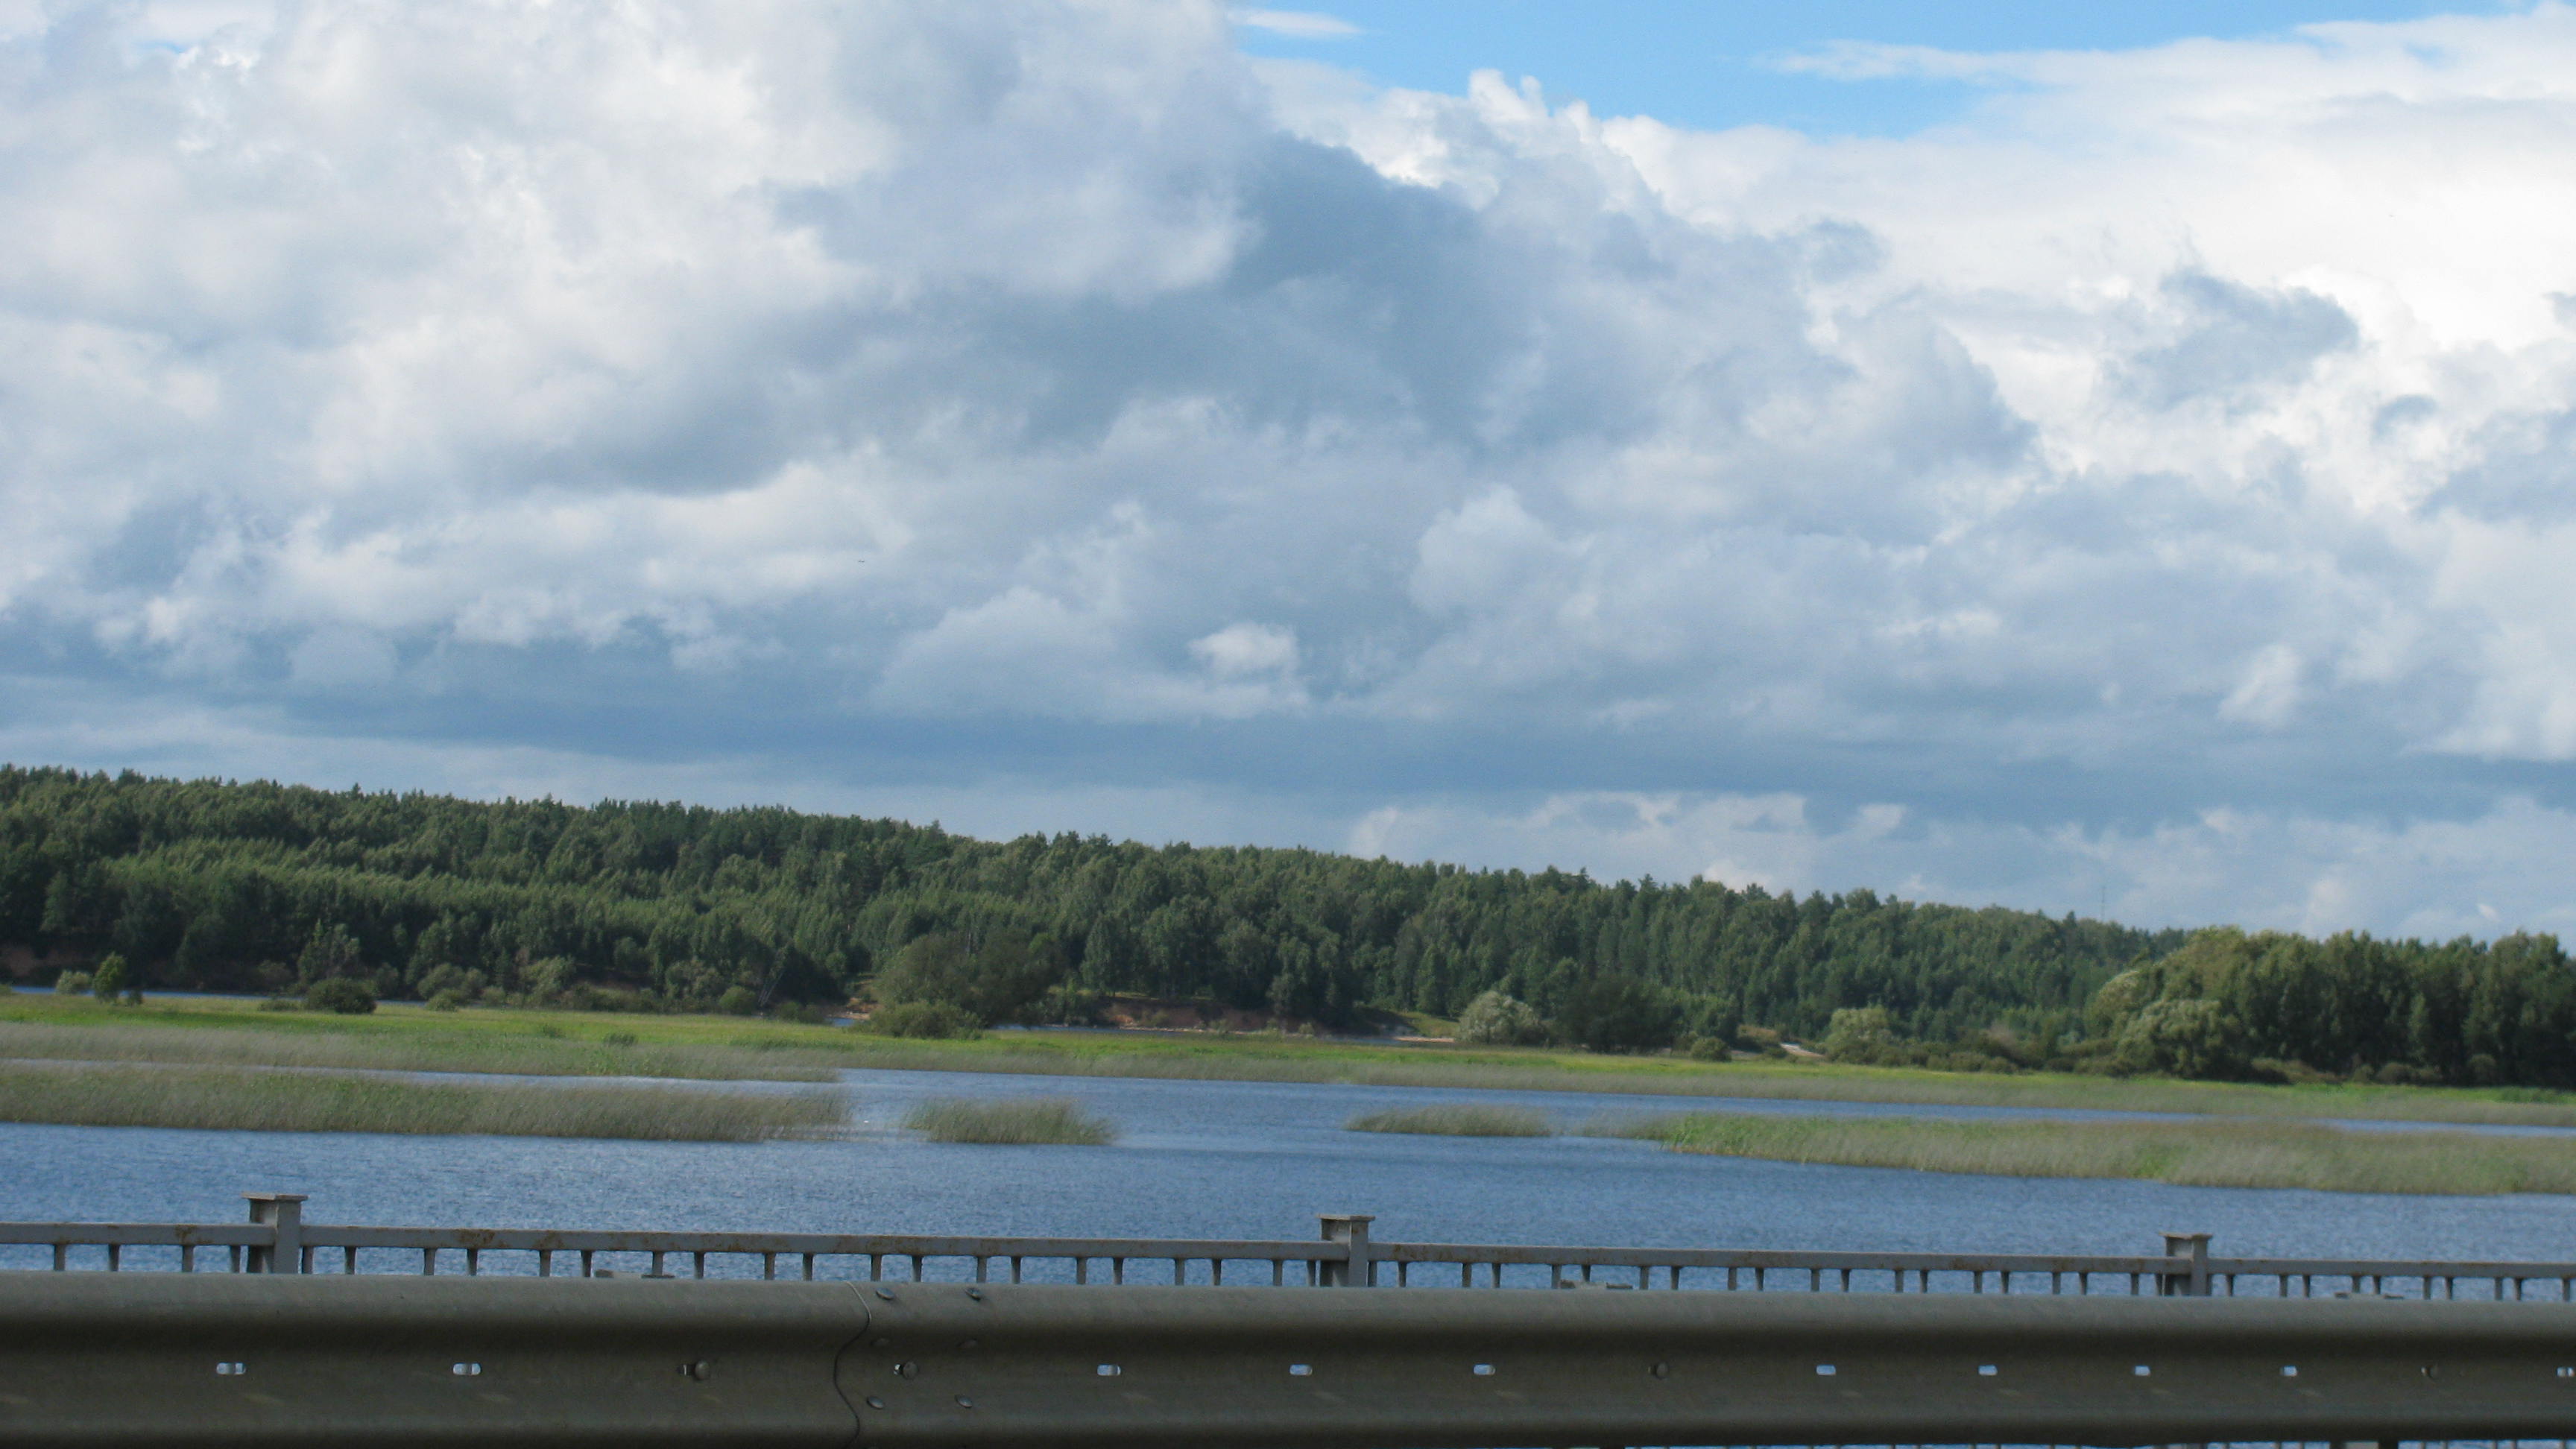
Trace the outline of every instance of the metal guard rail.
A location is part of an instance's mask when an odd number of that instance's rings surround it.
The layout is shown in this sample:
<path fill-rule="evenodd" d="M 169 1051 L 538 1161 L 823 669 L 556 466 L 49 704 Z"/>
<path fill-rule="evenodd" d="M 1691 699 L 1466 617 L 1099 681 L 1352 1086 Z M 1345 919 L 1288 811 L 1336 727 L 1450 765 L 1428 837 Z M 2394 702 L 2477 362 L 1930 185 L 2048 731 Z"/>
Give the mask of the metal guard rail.
<path fill-rule="evenodd" d="M 1900 1293 L 1962 1288 L 1972 1293 L 2030 1291 L 2090 1295 L 2101 1278 L 2132 1295 L 2237 1296 L 2240 1279 L 2270 1280 L 2276 1297 L 2311 1297 L 2323 1292 L 2457 1298 L 2460 1282 L 2489 1286 L 2489 1298 L 2524 1299 L 2531 1284 L 2555 1284 L 2560 1301 L 2576 1300 L 2576 1262 L 2211 1258 L 2206 1234 L 2166 1234 L 2166 1254 L 2131 1256 L 1922 1253 L 1372 1242 L 1366 1215 L 1324 1215 L 1317 1240 L 1068 1238 L 383 1227 L 304 1222 L 301 1194 L 247 1193 L 252 1221 L 234 1224 L 0 1223 L 0 1246 L 49 1247 L 54 1270 L 73 1269 L 76 1249 L 98 1248 L 108 1270 L 125 1269 L 128 1248 L 175 1249 L 180 1272 L 198 1272 L 209 1249 L 230 1272 L 281 1273 L 382 1269 L 382 1254 L 417 1255 L 416 1272 L 435 1275 L 443 1254 L 455 1256 L 468 1277 L 482 1274 L 486 1252 L 528 1254 L 538 1277 L 607 1275 L 602 1255 L 642 1257 L 656 1278 L 676 1264 L 705 1279 L 710 1258 L 757 1258 L 760 1278 L 815 1280 L 824 1259 L 866 1260 L 866 1279 L 887 1282 L 890 1262 L 909 1269 L 899 1281 L 924 1281 L 927 1262 L 962 1260 L 975 1282 L 1021 1282 L 1028 1260 L 1068 1261 L 1076 1284 L 1092 1282 L 1092 1264 L 1106 1262 L 1111 1284 L 1127 1284 L 1130 1264 L 1169 1264 L 1169 1284 L 1191 1283 L 1190 1264 L 1207 1263 L 1206 1286 L 1245 1283 L 1227 1264 L 1268 1264 L 1270 1285 L 1505 1287 L 1505 1268 L 1544 1267 L 1546 1284 L 1580 1281 L 1638 1288 L 1809 1289 L 1888 1288 Z"/>
<path fill-rule="evenodd" d="M 1512 1445 L 2330 1442 L 2557 1438 L 2576 1425 L 2576 1305 L 2524 1303 L 1504 1291 L 1499 1293 L 1293 1293 L 1237 1288 L 1088 1288 L 924 1283 L 788 1283 L 235 1275 L 0 1273 L 0 1439 L 17 1449 L 59 1445 L 655 1446 L 1106 1449 L 1110 1446 L 1475 1449 Z"/>

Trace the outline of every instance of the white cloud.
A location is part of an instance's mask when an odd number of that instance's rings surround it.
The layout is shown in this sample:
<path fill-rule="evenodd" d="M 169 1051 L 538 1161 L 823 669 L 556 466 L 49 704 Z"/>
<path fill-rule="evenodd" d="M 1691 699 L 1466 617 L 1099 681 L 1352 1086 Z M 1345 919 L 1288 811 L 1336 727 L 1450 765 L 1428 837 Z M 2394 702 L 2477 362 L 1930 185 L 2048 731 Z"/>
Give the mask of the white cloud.
<path fill-rule="evenodd" d="M 2576 172 L 2576 11 L 2563 6 L 2119 53 L 1976 55 L 1848 48 L 1800 62 L 1837 75 L 1946 75 L 1993 87 L 1964 120 L 1917 137 L 1838 141 L 1603 119 L 1482 75 L 1464 97 L 1388 91 L 1241 58 L 1236 26 L 1323 37 L 1342 21 L 1173 0 L 980 8 L 572 0 L 541 8 L 302 7 L 203 2 L 0 13 L 0 658 L 27 680 L 118 681 L 178 717 L 207 700 L 272 699 L 280 739 L 392 699 L 429 735 L 542 716 L 549 737 L 492 744 L 616 759 L 636 718 L 779 758 L 735 778 L 815 780 L 852 735 L 923 741 L 972 720 L 991 771 L 1064 798 L 1277 798 L 1296 778 L 1365 781 L 1294 814 L 1325 834 L 1495 861 L 1562 847 L 1567 865 L 2045 899 L 2117 861 L 2127 908 L 2163 920 L 2239 906 L 2267 922 L 2473 922 L 2559 908 L 2512 863 L 2443 831 L 2553 837 L 2529 770 L 2576 758 L 2576 619 L 2556 586 L 2576 561 Z M 2306 864 L 2248 877 L 2232 820 Z M 961 767 L 927 742 L 901 767 L 927 779 Z"/>
<path fill-rule="evenodd" d="M 1328 13 L 1269 9 L 1237 9 L 1228 13 L 1235 24 L 1292 39 L 1309 40 L 1334 40 L 1351 38 L 1364 33 L 1360 27 Z"/>
<path fill-rule="evenodd" d="M 1237 623 L 1190 643 L 1190 650 L 1216 677 L 1227 678 L 1293 671 L 1299 654 L 1293 631 L 1267 624 Z"/>

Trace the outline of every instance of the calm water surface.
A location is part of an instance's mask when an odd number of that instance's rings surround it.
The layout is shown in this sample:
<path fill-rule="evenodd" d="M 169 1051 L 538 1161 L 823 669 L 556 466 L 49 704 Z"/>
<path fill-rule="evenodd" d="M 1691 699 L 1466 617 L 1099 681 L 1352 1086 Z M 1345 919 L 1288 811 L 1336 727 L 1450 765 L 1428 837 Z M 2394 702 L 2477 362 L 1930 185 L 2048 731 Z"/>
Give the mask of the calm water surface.
<path fill-rule="evenodd" d="M 2140 1182 L 1997 1178 L 1674 1155 L 1648 1144 L 1591 1138 L 1473 1139 L 1350 1133 L 1340 1124 L 1356 1112 L 1445 1100 L 1527 1104 L 1570 1124 L 1601 1113 L 1632 1115 L 1711 1100 L 1316 1085 L 869 1071 L 847 1073 L 862 1130 L 851 1140 L 746 1145 L 0 1126 L 0 1178 L 10 1219 L 230 1221 L 241 1217 L 244 1190 L 304 1191 L 313 1221 L 376 1224 L 1044 1235 L 1309 1238 L 1318 1212 L 1374 1212 L 1384 1239 L 1844 1249 L 2133 1253 L 2158 1251 L 2161 1230 L 2212 1232 L 2219 1254 L 2576 1259 L 2576 1198 L 2433 1198 L 2194 1188 Z M 949 1095 L 1074 1097 L 1119 1123 L 1125 1136 L 1111 1148 L 959 1146 L 913 1141 L 895 1126 L 915 1101 Z M 1769 1110 L 1861 1112 L 1854 1104 L 1744 1103 Z"/>

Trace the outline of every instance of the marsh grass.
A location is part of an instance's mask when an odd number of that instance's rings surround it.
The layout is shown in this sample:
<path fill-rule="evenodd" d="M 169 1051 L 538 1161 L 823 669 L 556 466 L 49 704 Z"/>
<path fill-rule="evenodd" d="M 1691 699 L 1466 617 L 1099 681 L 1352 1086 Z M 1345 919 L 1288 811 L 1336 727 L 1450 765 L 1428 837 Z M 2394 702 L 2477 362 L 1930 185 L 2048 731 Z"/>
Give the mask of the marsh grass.
<path fill-rule="evenodd" d="M 978 1099 L 938 1098 L 923 1102 L 912 1109 L 902 1124 L 935 1142 L 1010 1145 L 1108 1145 L 1116 1140 L 1117 1130 L 1110 1122 L 1069 1099 Z"/>
<path fill-rule="evenodd" d="M 0 1020 L 0 1059 L 440 1071 L 553 1076 L 627 1076 L 714 1080 L 833 1081 L 833 1065 L 821 1055 L 717 1043 L 639 1043 L 632 1032 L 611 1032 L 594 1041 L 577 1038 L 559 1028 L 550 1036 L 530 1029 L 427 1033 L 316 1030 L 288 1031 L 167 1025 L 74 1025 Z"/>
<path fill-rule="evenodd" d="M 1538 1137 L 1554 1135 L 1554 1129 L 1544 1114 L 1526 1107 L 1457 1103 L 1443 1103 L 1406 1108 L 1389 1109 L 1353 1116 L 1344 1125 L 1347 1130 L 1384 1133 L 1494 1137 Z"/>
<path fill-rule="evenodd" d="M 2576 1096 L 2548 1090 L 2342 1086 L 2281 1086 L 2040 1074 L 1998 1075 L 1829 1065 L 1705 1064 L 1670 1058 L 1605 1057 L 1537 1049 L 1465 1049 L 1235 1038 L 1229 1041 L 1138 1042 L 1103 1036 L 1061 1037 L 1016 1033 L 975 1042 L 852 1041 L 838 1059 L 846 1065 L 880 1069 L 1571 1092 L 2151 1112 L 2265 1119 L 2327 1118 L 2576 1127 Z"/>
<path fill-rule="evenodd" d="M 827 1134 L 844 1123 L 847 1103 L 835 1093 L 732 1091 L 634 1084 L 427 1083 L 350 1075 L 209 1068 L 0 1063 L 0 1122 L 265 1131 L 486 1135 L 708 1141 L 746 1141 Z"/>
<path fill-rule="evenodd" d="M 2337 1118 L 2576 1127 L 2576 1095 L 2546 1090 L 2328 1085 L 2277 1086 L 2041 1074 L 1999 1075 L 1819 1064 L 1703 1063 L 1676 1058 L 1602 1056 L 1535 1048 L 1493 1048 L 1238 1036 L 1007 1032 L 972 1041 L 917 1041 L 865 1036 L 837 1028 L 727 1017 L 484 1010 L 444 1012 L 393 1002 L 366 1017 L 258 1013 L 251 1002 L 153 997 L 144 1008 L 109 1008 L 90 999 L 23 991 L 0 1001 L 0 1057 L 38 1058 L 791 1081 L 823 1081 L 842 1068 L 1310 1083 L 2156 1112 L 2264 1119 Z"/>
<path fill-rule="evenodd" d="M 1688 1113 L 1587 1127 L 1590 1134 L 1658 1140 L 1679 1151 L 1797 1162 L 2029 1177 L 2136 1178 L 2186 1185 L 2401 1194 L 2484 1195 L 2516 1193 L 2576 1193 L 2576 1140 L 2417 1130 L 2352 1130 L 2302 1123 L 2201 1120 L 2171 1123 L 2125 1121 L 1977 1122 L 1913 1118 L 1790 1117 L 1750 1114 Z"/>

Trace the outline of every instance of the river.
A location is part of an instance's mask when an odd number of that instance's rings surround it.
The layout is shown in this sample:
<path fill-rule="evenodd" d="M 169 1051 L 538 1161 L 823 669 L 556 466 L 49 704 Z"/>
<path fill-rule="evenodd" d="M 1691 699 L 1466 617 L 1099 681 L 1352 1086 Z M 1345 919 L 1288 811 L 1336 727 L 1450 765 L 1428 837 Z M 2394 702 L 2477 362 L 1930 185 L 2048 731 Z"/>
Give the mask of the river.
<path fill-rule="evenodd" d="M 2127 1254 L 2160 1251 L 2160 1231 L 2209 1231 L 2216 1254 L 2576 1260 L 2576 1200 L 2556 1197 L 2413 1197 L 2185 1187 L 2134 1181 L 1998 1178 L 1672 1154 L 1648 1143 L 1581 1137 L 1475 1139 L 1355 1133 L 1340 1125 L 1356 1112 L 1449 1099 L 1533 1105 L 1561 1121 L 1721 1103 L 1565 1093 L 863 1071 L 846 1073 L 860 1129 L 847 1140 L 743 1144 L 303 1134 L 0 1125 L 1 1216 L 22 1220 L 223 1221 L 240 1218 L 242 1191 L 303 1191 L 314 1222 L 416 1225 L 1187 1237 L 1312 1237 L 1318 1212 L 1373 1212 L 1379 1239 L 1833 1249 Z M 938 1096 L 1072 1096 L 1120 1124 L 1122 1140 L 1106 1148 L 949 1146 L 918 1141 L 895 1126 L 916 1100 Z M 1850 1104 L 1743 1104 L 1766 1110 L 1857 1110 Z M 35 1267 L 26 1250 L 0 1250 L 0 1263 Z M 1898 1108 L 1950 1117 L 1984 1111 Z"/>

